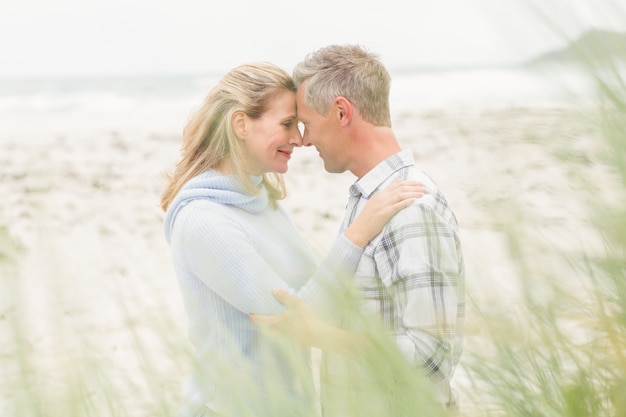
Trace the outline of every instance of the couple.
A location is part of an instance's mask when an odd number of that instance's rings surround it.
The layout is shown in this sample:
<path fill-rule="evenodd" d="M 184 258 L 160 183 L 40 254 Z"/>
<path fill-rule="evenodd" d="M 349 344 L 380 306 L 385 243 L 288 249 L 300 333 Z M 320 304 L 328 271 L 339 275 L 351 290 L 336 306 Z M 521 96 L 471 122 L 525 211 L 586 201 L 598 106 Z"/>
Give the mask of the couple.
<path fill-rule="evenodd" d="M 401 149 L 391 128 L 389 104 L 390 76 L 378 57 L 355 45 L 330 45 L 309 55 L 293 70 L 293 79 L 283 70 L 269 63 L 246 64 L 233 69 L 213 88 L 185 127 L 182 156 L 162 196 L 165 231 L 189 320 L 189 332 L 196 357 L 183 416 L 239 416 L 312 415 L 316 409 L 316 393 L 309 367 L 311 345 L 322 349 L 321 406 L 325 416 L 352 415 L 355 405 L 371 400 L 380 415 L 393 415 L 392 399 L 372 400 L 377 394 L 358 382 L 359 354 L 368 343 L 367 329 L 353 324 L 351 310 L 357 310 L 369 320 L 376 316 L 394 341 L 397 352 L 415 372 L 429 376 L 435 400 L 453 409 L 457 399 L 449 384 L 461 352 L 464 299 L 463 288 L 464 270 L 456 220 L 443 195 L 426 175 L 416 168 L 410 151 Z M 328 173 L 351 171 L 358 179 L 351 187 L 345 219 L 328 255 L 319 264 L 278 202 L 285 194 L 283 179 L 292 151 L 299 146 L 316 146 Z"/>

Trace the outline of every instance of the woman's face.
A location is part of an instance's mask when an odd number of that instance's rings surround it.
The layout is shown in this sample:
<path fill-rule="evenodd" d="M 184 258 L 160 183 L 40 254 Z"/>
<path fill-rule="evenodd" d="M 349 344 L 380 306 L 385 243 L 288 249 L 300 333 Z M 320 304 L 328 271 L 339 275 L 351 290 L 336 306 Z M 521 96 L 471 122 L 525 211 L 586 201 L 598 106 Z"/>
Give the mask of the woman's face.
<path fill-rule="evenodd" d="M 285 173 L 288 168 L 288 162 L 295 147 L 302 146 L 302 137 L 298 128 L 295 93 L 290 91 L 286 91 L 277 96 L 270 104 L 266 111 L 257 119 L 246 118 L 246 131 L 244 137 L 248 172 L 253 175 L 258 175 L 269 172 Z"/>

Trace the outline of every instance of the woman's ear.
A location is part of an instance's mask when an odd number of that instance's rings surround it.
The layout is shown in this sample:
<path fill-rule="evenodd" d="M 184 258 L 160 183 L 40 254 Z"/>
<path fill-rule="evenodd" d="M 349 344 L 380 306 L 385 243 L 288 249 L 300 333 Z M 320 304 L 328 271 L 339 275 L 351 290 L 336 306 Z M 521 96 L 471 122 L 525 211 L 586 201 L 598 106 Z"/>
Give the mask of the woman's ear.
<path fill-rule="evenodd" d="M 247 135 L 246 116 L 243 111 L 236 111 L 232 116 L 231 121 L 233 130 L 239 139 L 245 139 L 246 133 Z"/>

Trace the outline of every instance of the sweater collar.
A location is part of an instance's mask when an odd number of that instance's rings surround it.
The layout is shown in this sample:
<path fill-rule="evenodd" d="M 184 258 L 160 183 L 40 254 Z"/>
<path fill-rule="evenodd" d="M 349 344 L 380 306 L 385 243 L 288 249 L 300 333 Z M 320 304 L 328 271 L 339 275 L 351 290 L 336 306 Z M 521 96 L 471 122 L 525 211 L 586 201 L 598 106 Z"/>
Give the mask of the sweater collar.
<path fill-rule="evenodd" d="M 249 194 L 242 190 L 235 176 L 230 175 L 226 175 L 214 170 L 209 170 L 194 177 L 186 183 L 176 196 L 168 208 L 164 219 L 164 223 L 166 238 L 169 241 L 176 216 L 180 209 L 193 200 L 205 200 L 239 208 L 247 212 L 255 214 L 263 211 L 269 206 L 269 201 L 266 188 L 261 186 L 262 180 L 262 176 L 249 176 L 251 182 L 261 190 L 256 194 Z"/>

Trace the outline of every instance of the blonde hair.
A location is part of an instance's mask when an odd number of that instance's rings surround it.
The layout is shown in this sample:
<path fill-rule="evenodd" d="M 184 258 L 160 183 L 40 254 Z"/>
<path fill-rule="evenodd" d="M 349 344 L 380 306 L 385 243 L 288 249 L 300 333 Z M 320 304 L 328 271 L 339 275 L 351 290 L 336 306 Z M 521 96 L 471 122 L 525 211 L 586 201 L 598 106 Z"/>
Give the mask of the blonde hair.
<path fill-rule="evenodd" d="M 167 185 L 161 197 L 161 207 L 165 212 L 183 186 L 193 177 L 216 166 L 226 159 L 230 162 L 234 174 L 244 191 L 254 195 L 262 190 L 251 182 L 243 164 L 244 158 L 243 148 L 236 136 L 231 123 L 232 115 L 238 111 L 243 111 L 248 117 L 256 119 L 260 117 L 274 98 L 285 91 L 296 91 L 292 78 L 282 69 L 270 63 L 258 62 L 238 66 L 228 72 L 206 96 L 201 107 L 193 113 L 183 132 L 183 144 L 181 150 L 181 157 L 173 173 L 167 174 Z M 263 173 L 261 186 L 267 189 L 271 203 L 275 206 L 277 201 L 285 197 L 285 187 L 282 175 L 275 173 Z"/>
<path fill-rule="evenodd" d="M 359 45 L 329 45 L 308 55 L 295 68 L 292 75 L 297 88 L 306 82 L 305 103 L 321 114 L 326 116 L 334 99 L 339 96 L 343 96 L 355 105 L 362 117 L 367 121 L 377 126 L 391 127 L 391 121 L 389 105 L 389 96 L 391 79 L 388 72 L 377 55 L 368 52 Z"/>

